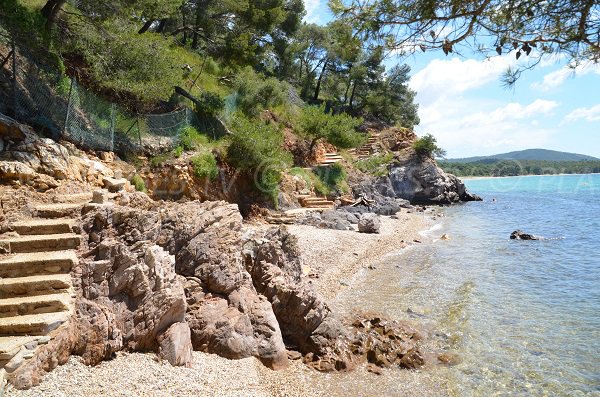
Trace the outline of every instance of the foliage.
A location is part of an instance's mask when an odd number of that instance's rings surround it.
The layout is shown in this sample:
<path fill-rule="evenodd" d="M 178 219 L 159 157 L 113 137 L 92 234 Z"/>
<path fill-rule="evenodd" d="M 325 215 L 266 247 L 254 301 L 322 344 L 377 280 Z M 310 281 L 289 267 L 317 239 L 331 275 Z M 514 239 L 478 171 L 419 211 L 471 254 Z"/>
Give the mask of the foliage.
<path fill-rule="evenodd" d="M 288 95 L 289 87 L 275 78 L 266 78 L 255 72 L 250 68 L 246 68 L 237 74 L 234 83 L 234 87 L 237 92 L 237 104 L 239 108 L 246 116 L 255 117 L 259 115 L 262 110 L 269 109 L 282 105 L 286 102 Z"/>
<path fill-rule="evenodd" d="M 218 171 L 217 162 L 212 152 L 206 151 L 192 157 L 191 161 L 194 172 L 197 177 L 204 178 L 208 178 L 212 180 L 218 176 Z"/>
<path fill-rule="evenodd" d="M 225 106 L 225 101 L 217 94 L 210 92 L 205 91 L 200 94 L 195 108 L 199 115 L 205 117 L 215 117 Z"/>
<path fill-rule="evenodd" d="M 446 155 L 446 151 L 437 145 L 437 141 L 435 137 L 431 134 L 427 134 L 415 141 L 412 146 L 415 151 L 420 155 L 430 157 L 434 156 L 437 157 L 443 157 Z"/>
<path fill-rule="evenodd" d="M 311 191 L 313 188 L 315 192 L 320 195 L 326 195 L 330 193 L 330 189 L 319 177 L 315 172 L 307 170 L 303 168 L 299 167 L 294 167 L 289 170 L 289 173 L 292 175 L 298 176 L 303 178 Z"/>
<path fill-rule="evenodd" d="M 290 167 L 292 163 L 291 155 L 282 149 L 284 135 L 272 126 L 260 121 L 252 121 L 242 116 L 238 116 L 233 119 L 231 127 L 233 131 L 226 154 L 227 158 L 232 165 L 253 175 L 256 188 L 271 197 L 275 202 L 282 171 Z"/>
<path fill-rule="evenodd" d="M 190 151 L 198 149 L 209 144 L 209 138 L 197 131 L 193 126 L 187 126 L 183 128 L 179 134 L 179 139 L 180 145 L 184 151 Z"/>
<path fill-rule="evenodd" d="M 312 140 L 311 146 L 312 148 L 318 139 L 325 139 L 330 143 L 340 148 L 350 148 L 360 146 L 364 141 L 364 136 L 355 130 L 362 124 L 362 119 L 358 119 L 344 113 L 335 115 L 326 112 L 324 105 L 319 107 L 313 106 L 307 106 L 303 109 L 298 123 L 299 133 L 307 138 Z"/>
<path fill-rule="evenodd" d="M 530 160 L 487 160 L 467 163 L 447 162 L 439 162 L 439 164 L 445 171 L 455 175 L 464 177 L 469 176 L 506 176 L 531 175 L 581 174 L 600 173 L 600 161 L 552 161 Z"/>
<path fill-rule="evenodd" d="M 355 167 L 361 171 L 365 173 L 370 174 L 376 176 L 384 176 L 387 172 L 387 166 L 393 161 L 394 157 L 394 153 L 388 153 L 386 154 L 381 154 L 373 155 L 366 159 L 360 160 L 355 163 Z"/>
<path fill-rule="evenodd" d="M 524 67 L 535 65 L 537 59 L 551 53 L 560 53 L 575 64 L 583 60 L 600 61 L 600 45 L 598 39 L 600 4 L 596 1 L 548 1 L 542 0 L 518 1 L 490 0 L 454 0 L 434 1 L 412 0 L 403 1 L 393 0 L 375 0 L 367 2 L 360 0 L 330 0 L 329 4 L 335 15 L 350 24 L 367 39 L 383 42 L 401 55 L 434 49 L 442 50 L 446 55 L 458 50 L 457 46 L 479 49 L 485 55 L 509 53 L 518 59 L 523 55 L 533 57 L 532 62 Z"/>
<path fill-rule="evenodd" d="M 136 174 L 131 178 L 131 183 L 135 188 L 138 191 L 142 192 L 146 192 L 147 191 L 144 179 L 140 176 L 140 175 Z"/>
<path fill-rule="evenodd" d="M 330 194 L 333 192 L 340 193 L 344 193 L 349 191 L 349 187 L 347 181 L 347 174 L 343 167 L 337 163 L 329 166 L 321 167 L 316 168 L 315 173 L 318 177 L 323 183 L 326 188 L 321 194 Z"/>

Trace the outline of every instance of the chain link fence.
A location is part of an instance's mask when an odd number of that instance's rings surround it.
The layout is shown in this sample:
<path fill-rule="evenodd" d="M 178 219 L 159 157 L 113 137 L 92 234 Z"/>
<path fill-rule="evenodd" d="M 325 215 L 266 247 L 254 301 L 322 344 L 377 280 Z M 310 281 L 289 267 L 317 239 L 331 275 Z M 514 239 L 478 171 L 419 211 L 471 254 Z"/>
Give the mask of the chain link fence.
<path fill-rule="evenodd" d="M 32 54 L 21 48 L 11 40 L 11 36 L 0 27 L 0 62 L 2 66 L 0 73 L 0 112 L 32 126 L 39 132 L 54 139 L 64 139 L 91 150 L 114 151 L 122 153 L 131 153 L 142 152 L 147 147 L 151 147 L 154 152 L 162 147 L 175 145 L 182 129 L 191 124 L 195 118 L 191 109 L 185 108 L 163 114 L 131 114 L 120 107 L 103 99 L 82 87 L 74 80 L 57 70 L 42 63 Z"/>

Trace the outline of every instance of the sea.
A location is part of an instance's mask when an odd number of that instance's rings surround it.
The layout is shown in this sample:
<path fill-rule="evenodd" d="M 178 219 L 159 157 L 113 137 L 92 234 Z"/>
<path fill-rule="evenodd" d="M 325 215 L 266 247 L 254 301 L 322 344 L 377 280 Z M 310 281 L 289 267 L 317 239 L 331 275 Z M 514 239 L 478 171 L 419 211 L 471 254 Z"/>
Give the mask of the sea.
<path fill-rule="evenodd" d="M 434 352 L 445 352 L 452 358 L 451 365 L 436 365 L 417 371 L 399 370 L 388 372 L 383 376 L 354 374 L 349 376 L 330 377 L 326 382 L 329 395 L 436 396 L 600 396 L 600 174 L 584 175 L 534 176 L 464 180 L 468 189 L 485 200 L 442 208 L 433 227 L 424 233 L 424 242 L 385 258 L 371 271 L 364 271 L 359 282 L 342 292 L 334 304 L 340 311 L 368 308 L 391 318 L 411 322 L 424 328 L 431 336 L 429 349 Z M 535 241 L 509 240 L 511 232 L 518 229 L 543 238 Z M 450 240 L 439 239 L 446 233 Z"/>

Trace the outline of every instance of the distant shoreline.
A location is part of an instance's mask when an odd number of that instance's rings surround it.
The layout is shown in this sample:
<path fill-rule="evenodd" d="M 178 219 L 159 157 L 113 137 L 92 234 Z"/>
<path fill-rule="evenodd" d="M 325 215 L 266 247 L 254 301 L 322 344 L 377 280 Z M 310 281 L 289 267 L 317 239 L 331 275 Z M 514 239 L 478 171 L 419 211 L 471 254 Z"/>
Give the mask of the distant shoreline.
<path fill-rule="evenodd" d="M 600 175 L 600 173 L 574 173 L 570 174 L 566 173 L 562 173 L 558 174 L 534 174 L 507 176 L 463 176 L 458 178 L 462 180 L 468 180 L 491 179 L 512 178 L 521 177 L 541 177 L 572 176 L 595 175 Z"/>

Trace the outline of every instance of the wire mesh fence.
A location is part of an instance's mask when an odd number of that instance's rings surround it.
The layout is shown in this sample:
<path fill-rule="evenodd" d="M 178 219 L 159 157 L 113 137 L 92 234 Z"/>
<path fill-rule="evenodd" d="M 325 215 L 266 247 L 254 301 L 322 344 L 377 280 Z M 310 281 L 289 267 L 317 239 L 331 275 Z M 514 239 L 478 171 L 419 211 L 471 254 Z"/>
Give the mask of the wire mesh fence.
<path fill-rule="evenodd" d="M 11 40 L 11 36 L 0 28 L 0 112 L 32 126 L 38 131 L 55 139 L 61 138 L 92 150 L 134 152 L 142 151 L 147 143 L 155 148 L 159 146 L 173 146 L 177 142 L 181 130 L 193 122 L 193 112 L 186 107 L 164 114 L 131 114 L 115 104 L 107 101 L 90 91 L 80 86 L 76 80 L 70 78 L 58 70 L 39 62 L 34 55 L 21 48 Z"/>

